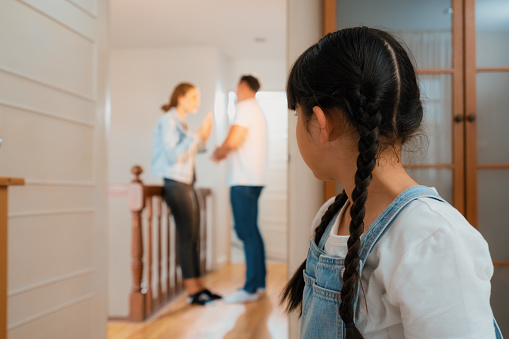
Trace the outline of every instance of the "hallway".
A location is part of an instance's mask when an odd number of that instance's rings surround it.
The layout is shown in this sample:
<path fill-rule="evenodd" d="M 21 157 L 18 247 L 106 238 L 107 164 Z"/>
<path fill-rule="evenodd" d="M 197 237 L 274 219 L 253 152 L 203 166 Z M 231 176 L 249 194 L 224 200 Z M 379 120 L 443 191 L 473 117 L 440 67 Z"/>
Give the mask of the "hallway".
<path fill-rule="evenodd" d="M 267 294 L 257 302 L 235 305 L 226 304 L 221 302 L 206 307 L 190 306 L 186 301 L 186 297 L 182 295 L 145 323 L 135 324 L 122 321 L 109 321 L 108 326 L 108 339 L 218 339 L 222 338 L 237 339 L 288 339 L 288 323 L 287 319 L 278 303 L 278 297 L 286 281 L 286 263 L 268 263 Z M 234 263 L 209 274 L 206 278 L 207 285 L 214 291 L 224 295 L 234 292 L 244 282 L 244 264 Z"/>

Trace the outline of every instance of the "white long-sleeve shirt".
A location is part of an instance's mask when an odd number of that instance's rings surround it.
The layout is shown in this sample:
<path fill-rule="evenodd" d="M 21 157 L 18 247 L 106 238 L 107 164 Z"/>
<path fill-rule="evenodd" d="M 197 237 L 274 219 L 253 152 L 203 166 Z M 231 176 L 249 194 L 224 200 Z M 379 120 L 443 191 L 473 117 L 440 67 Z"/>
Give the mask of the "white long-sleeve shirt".
<path fill-rule="evenodd" d="M 410 202 L 393 221 L 393 225 L 382 236 L 368 256 L 362 275 L 362 284 L 357 321 L 357 326 L 365 338 L 420 338 L 424 339 L 439 338 L 449 339 L 458 338 L 495 338 L 493 315 L 490 305 L 490 297 L 491 289 L 490 280 L 493 274 L 493 266 L 487 243 L 478 231 L 472 227 L 458 211 L 448 204 L 427 198 L 422 198 Z M 338 217 L 324 248 L 328 256 L 344 258 L 347 251 L 347 236 L 336 236 L 340 218 Z M 323 205 L 313 223 L 313 231 L 320 222 L 321 217 L 333 200 L 333 198 Z"/>

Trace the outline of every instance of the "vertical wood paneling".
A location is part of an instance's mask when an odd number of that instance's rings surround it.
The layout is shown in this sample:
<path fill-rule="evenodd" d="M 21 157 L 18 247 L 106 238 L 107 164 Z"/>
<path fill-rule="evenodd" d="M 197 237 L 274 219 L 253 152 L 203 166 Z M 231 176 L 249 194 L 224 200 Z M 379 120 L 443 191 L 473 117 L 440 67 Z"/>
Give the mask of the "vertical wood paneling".
<path fill-rule="evenodd" d="M 323 34 L 325 35 L 331 32 L 333 32 L 337 30 L 336 23 L 336 18 L 337 0 L 323 0 Z"/>
<path fill-rule="evenodd" d="M 453 106 L 453 118 L 459 117 L 463 117 L 462 122 L 453 122 L 453 162 L 454 166 L 453 173 L 453 203 L 460 213 L 465 214 L 465 169 L 464 146 L 465 148 L 464 137 L 465 133 L 464 128 L 465 121 L 464 112 L 464 62 L 463 56 L 464 36 L 463 32 L 464 18 L 464 9 L 462 0 L 452 0 L 453 16 L 452 15 L 453 60 L 453 86 L 452 90 Z"/>
<path fill-rule="evenodd" d="M 8 188 L 0 186 L 0 337 L 6 333 L 7 323 L 7 258 L 8 252 L 7 247 L 8 243 L 7 238 L 8 233 L 7 218 L 6 218 L 8 206 Z"/>
<path fill-rule="evenodd" d="M 475 0 L 465 0 L 464 4 L 465 22 L 464 30 L 465 56 L 465 115 L 476 114 L 477 105 L 476 96 L 476 45 L 475 38 L 476 34 L 475 21 Z M 465 143 L 466 181 L 466 195 L 469 199 L 466 199 L 466 218 L 476 229 L 478 225 L 477 202 L 477 141 L 476 124 L 468 121 L 465 124 Z"/>

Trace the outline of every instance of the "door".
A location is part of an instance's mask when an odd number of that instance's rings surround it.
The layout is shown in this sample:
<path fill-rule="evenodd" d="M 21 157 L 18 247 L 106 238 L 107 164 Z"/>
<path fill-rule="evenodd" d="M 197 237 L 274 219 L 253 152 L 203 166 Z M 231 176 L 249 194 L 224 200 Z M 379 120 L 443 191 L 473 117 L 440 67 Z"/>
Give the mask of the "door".
<path fill-rule="evenodd" d="M 72 338 L 77 339 L 106 338 L 106 170 L 105 143 L 107 35 L 108 23 L 108 1 L 88 0 L 46 1 L 23 0 L 2 0 L 0 6 L 0 136 L 3 140 L 0 150 L 0 176 L 24 177 L 26 185 L 9 189 L 8 235 L 8 339 L 41 338 Z"/>

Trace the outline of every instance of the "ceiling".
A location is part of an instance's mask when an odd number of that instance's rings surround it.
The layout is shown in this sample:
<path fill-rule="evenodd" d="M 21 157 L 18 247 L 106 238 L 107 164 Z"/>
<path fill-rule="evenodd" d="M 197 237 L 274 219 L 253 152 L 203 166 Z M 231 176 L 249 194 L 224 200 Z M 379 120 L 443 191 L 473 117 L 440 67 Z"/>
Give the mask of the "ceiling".
<path fill-rule="evenodd" d="M 111 0 L 110 4 L 111 30 L 111 48 L 154 48 L 196 46 L 216 46 L 226 57 L 243 59 L 252 58 L 284 58 L 286 50 L 286 26 L 287 0 L 142 0 Z M 265 40 L 260 42 L 254 40 Z"/>

